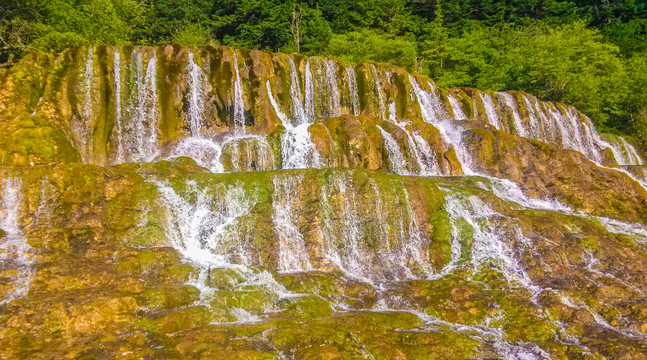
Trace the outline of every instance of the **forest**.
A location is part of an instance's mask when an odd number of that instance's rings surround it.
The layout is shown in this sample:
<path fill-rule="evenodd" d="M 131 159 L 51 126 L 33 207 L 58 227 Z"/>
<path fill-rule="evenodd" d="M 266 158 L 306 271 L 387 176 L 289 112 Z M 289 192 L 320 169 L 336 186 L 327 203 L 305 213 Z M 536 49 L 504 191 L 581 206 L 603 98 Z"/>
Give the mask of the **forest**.
<path fill-rule="evenodd" d="M 525 90 L 543 99 L 574 104 L 593 119 L 600 130 L 628 135 L 647 145 L 647 3 L 639 0 L 606 0 L 602 1 L 560 0 L 337 0 L 315 1 L 280 0 L 0 0 L 0 63 L 7 67 L 31 51 L 60 51 L 68 47 L 90 43 L 152 45 L 175 43 L 191 46 L 218 44 L 236 47 L 310 55 L 333 56 L 347 63 L 366 61 L 396 65 L 430 76 L 442 87 L 473 87 L 496 90 Z"/>

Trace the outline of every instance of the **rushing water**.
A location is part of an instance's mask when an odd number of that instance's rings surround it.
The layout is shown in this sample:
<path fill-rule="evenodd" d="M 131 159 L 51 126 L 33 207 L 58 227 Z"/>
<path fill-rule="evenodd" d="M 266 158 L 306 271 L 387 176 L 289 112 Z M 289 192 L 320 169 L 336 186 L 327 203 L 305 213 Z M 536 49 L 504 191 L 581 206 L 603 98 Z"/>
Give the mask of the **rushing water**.
<path fill-rule="evenodd" d="M 385 101 L 380 78 L 376 66 L 373 64 L 371 64 L 371 69 L 373 73 L 374 77 L 375 85 L 376 96 L 378 101 L 378 115 L 381 119 L 385 119 Z"/>
<path fill-rule="evenodd" d="M 391 171 L 397 174 L 401 175 L 405 175 L 409 173 L 407 169 L 407 162 L 404 157 L 398 143 L 393 137 L 393 136 L 381 127 L 377 126 L 381 133 L 384 141 L 384 145 L 387 152 L 389 160 L 391 167 L 390 166 Z"/>
<path fill-rule="evenodd" d="M 189 123 L 190 131 L 192 136 L 200 136 L 200 132 L 204 119 L 204 75 L 201 67 L 194 62 L 194 55 L 192 51 L 189 50 L 187 71 L 188 73 L 187 79 L 188 83 L 189 93 L 188 99 L 189 105 L 187 116 L 187 122 Z"/>
<path fill-rule="evenodd" d="M 181 252 L 185 258 L 203 267 L 221 267 L 234 263 L 234 258 L 243 264 L 247 263 L 249 249 L 241 236 L 242 232 L 239 226 L 240 218 L 249 213 L 256 201 L 252 194 L 246 193 L 241 186 L 227 185 L 216 186 L 212 193 L 207 192 L 207 188 L 200 188 L 196 182 L 188 181 L 179 193 L 169 182 L 156 182 L 161 199 L 167 210 L 166 219 L 166 231 L 172 245 Z"/>
<path fill-rule="evenodd" d="M 8 292 L 3 292 L 3 296 L 0 300 L 0 305 L 6 304 L 16 299 L 22 298 L 28 294 L 33 273 L 32 267 L 33 263 L 31 252 L 31 247 L 29 246 L 20 226 L 19 221 L 22 205 L 22 198 L 21 194 L 22 186 L 22 182 L 20 178 L 10 177 L 2 180 L 2 196 L 0 199 L 0 228 L 5 234 L 0 240 L 0 277 L 7 279 L 12 284 L 4 288 Z"/>
<path fill-rule="evenodd" d="M 124 131 L 122 123 L 122 95 L 121 72 L 121 53 L 118 47 L 116 48 L 114 53 L 113 66 L 114 77 L 113 78 L 115 89 L 115 125 L 117 130 L 116 137 L 116 163 L 123 163 L 125 158 L 123 137 Z"/>
<path fill-rule="evenodd" d="M 389 280 L 409 279 L 428 276 L 431 272 L 427 250 L 428 240 L 422 235 L 417 217 L 410 204 L 406 187 L 401 183 L 392 183 L 387 186 L 372 185 L 376 194 L 363 194 L 356 191 L 351 174 L 341 171 L 328 178 L 321 189 L 322 233 L 324 237 L 326 258 L 350 277 L 371 283 Z M 364 240 L 368 234 L 372 234 L 378 243 L 369 245 Z M 374 214 L 375 218 L 367 222 L 364 214 Z M 397 203 L 403 206 L 393 206 Z"/>
<path fill-rule="evenodd" d="M 274 188 L 272 207 L 273 211 L 272 219 L 276 228 L 279 242 L 279 269 L 283 271 L 303 271 L 312 269 L 309 259 L 303 236 L 298 229 L 298 214 L 302 212 L 298 207 L 299 193 L 298 185 L 303 180 L 301 176 L 293 176 L 280 174 L 275 176 L 273 180 Z"/>
<path fill-rule="evenodd" d="M 452 109 L 454 119 L 457 120 L 466 120 L 467 118 L 458 101 L 453 95 L 449 94 L 448 96 L 448 100 Z"/>
<path fill-rule="evenodd" d="M 430 91 L 423 90 L 416 80 L 409 74 L 409 80 L 414 92 L 424 121 L 433 125 L 440 131 L 443 141 L 448 145 L 453 147 L 466 175 L 470 175 L 474 173 L 471 169 L 471 157 L 465 148 L 463 140 L 463 129 L 461 125 L 451 122 L 449 117 L 435 92 L 433 85 L 429 82 Z"/>
<path fill-rule="evenodd" d="M 83 161 L 88 162 L 92 162 L 93 144 L 93 107 L 92 98 L 94 71 L 93 47 L 89 47 L 82 80 L 83 91 L 83 98 L 82 102 L 81 117 L 77 116 L 72 119 L 71 124 L 72 134 L 75 140 L 75 145 L 79 152 Z"/>
<path fill-rule="evenodd" d="M 267 94 L 275 111 L 286 130 L 281 137 L 281 145 L 282 169 L 293 169 L 319 167 L 321 166 L 321 158 L 312 140 L 309 130 L 310 122 L 299 123 L 300 119 L 291 119 L 282 111 L 280 106 L 274 97 L 269 80 L 266 83 Z"/>
<path fill-rule="evenodd" d="M 517 103 L 513 95 L 509 93 L 500 93 L 504 98 L 506 105 L 511 112 L 512 110 L 513 116 L 515 129 L 518 136 L 526 137 L 528 136 L 528 132 L 523 122 L 523 120 L 519 112 Z"/>
<path fill-rule="evenodd" d="M 303 102 L 300 83 L 299 76 L 297 72 L 296 66 L 292 57 L 288 57 L 291 71 L 290 76 L 291 83 L 290 84 L 290 91 L 293 110 L 293 116 L 297 124 L 302 124 L 307 122 L 306 111 L 305 113 Z"/>
<path fill-rule="evenodd" d="M 484 107 L 488 123 L 498 130 L 503 130 L 503 126 L 499 117 L 496 110 L 492 97 L 488 94 L 483 92 L 479 92 L 479 96 L 481 97 Z"/>
<path fill-rule="evenodd" d="M 131 85 L 128 113 L 128 120 L 122 125 L 124 150 L 127 154 L 126 161 L 151 161 L 159 154 L 158 137 L 158 126 L 159 116 L 157 82 L 157 65 L 156 50 L 154 49 L 144 68 L 144 54 L 141 48 L 133 51 L 130 68 L 134 81 Z"/>
<path fill-rule="evenodd" d="M 328 87 L 329 110 L 327 115 L 330 117 L 336 117 L 341 115 L 340 100 L 340 95 L 338 86 L 337 81 L 337 70 L 335 62 L 331 59 L 327 59 L 325 69 L 326 80 Z"/>
<path fill-rule="evenodd" d="M 235 74 L 234 85 L 234 110 L 233 114 L 234 126 L 235 130 L 238 131 L 245 132 L 245 121 L 244 108 L 243 91 L 242 82 L 239 70 L 239 65 L 236 51 L 234 49 L 233 54 L 233 65 Z"/>
<path fill-rule="evenodd" d="M 351 106 L 351 111 L 354 116 L 359 116 L 361 112 L 359 99 L 356 80 L 356 76 L 355 69 L 352 67 L 345 68 L 347 80 L 349 97 L 350 97 L 349 103 Z"/>

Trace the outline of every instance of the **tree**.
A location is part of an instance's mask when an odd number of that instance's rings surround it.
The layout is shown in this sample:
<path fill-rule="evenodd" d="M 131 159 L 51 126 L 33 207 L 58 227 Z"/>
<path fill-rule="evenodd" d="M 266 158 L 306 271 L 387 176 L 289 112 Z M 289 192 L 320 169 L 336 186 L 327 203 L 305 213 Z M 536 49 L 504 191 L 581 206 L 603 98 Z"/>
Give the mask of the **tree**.
<path fill-rule="evenodd" d="M 411 70 L 414 69 L 418 55 L 415 43 L 402 37 L 391 36 L 386 34 L 369 30 L 364 30 L 360 32 L 351 32 L 341 35 L 333 35 L 329 44 L 326 55 L 331 55 L 339 58 L 344 61 L 354 63 L 364 61 L 375 61 L 380 63 L 397 65 L 402 66 Z"/>
<path fill-rule="evenodd" d="M 301 31 L 303 23 L 304 11 L 305 13 L 303 6 L 300 4 L 293 4 L 292 9 L 291 16 L 290 31 L 292 35 L 294 44 L 297 52 L 301 52 L 301 43 L 302 31 Z"/>

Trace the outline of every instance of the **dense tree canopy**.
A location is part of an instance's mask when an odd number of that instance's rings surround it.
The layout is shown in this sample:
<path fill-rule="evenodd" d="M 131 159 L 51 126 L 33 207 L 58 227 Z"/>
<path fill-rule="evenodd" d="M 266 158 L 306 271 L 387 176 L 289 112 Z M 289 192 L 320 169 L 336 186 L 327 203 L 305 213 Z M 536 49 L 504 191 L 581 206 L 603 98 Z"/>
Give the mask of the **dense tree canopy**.
<path fill-rule="evenodd" d="M 218 43 L 231 46 L 316 55 L 331 55 L 348 62 L 371 61 L 402 66 L 431 76 L 443 87 L 470 86 L 495 90 L 518 89 L 529 91 L 545 99 L 569 102 L 581 107 L 604 129 L 632 134 L 647 143 L 647 2 L 640 0 L 590 1 L 578 0 L 297 0 L 0 0 L 0 63 L 10 64 L 30 50 L 58 51 L 70 46 L 89 43 L 142 44 L 180 43 L 190 46 Z"/>

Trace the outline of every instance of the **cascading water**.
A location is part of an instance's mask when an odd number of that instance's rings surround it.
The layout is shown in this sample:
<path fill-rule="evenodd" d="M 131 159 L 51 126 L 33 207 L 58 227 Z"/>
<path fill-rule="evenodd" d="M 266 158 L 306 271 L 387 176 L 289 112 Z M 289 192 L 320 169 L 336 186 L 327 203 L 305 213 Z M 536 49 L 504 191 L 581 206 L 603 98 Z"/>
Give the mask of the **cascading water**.
<path fill-rule="evenodd" d="M 384 94 L 382 90 L 381 82 L 376 66 L 373 64 L 371 64 L 371 68 L 374 76 L 376 96 L 378 100 L 378 114 L 381 119 L 385 119 L 385 105 Z"/>
<path fill-rule="evenodd" d="M 329 110 L 328 117 L 336 117 L 341 115 L 340 100 L 340 95 L 338 86 L 337 81 L 337 71 L 336 66 L 333 60 L 329 59 L 326 63 L 326 68 L 325 73 L 326 77 L 326 81 L 328 85 L 329 103 Z"/>
<path fill-rule="evenodd" d="M 513 95 L 509 93 L 504 92 L 499 94 L 504 98 L 506 105 L 513 115 L 515 129 L 518 136 L 527 137 L 528 133 L 526 129 L 520 114 L 518 110 L 517 105 L 515 99 Z"/>
<path fill-rule="evenodd" d="M 194 62 L 194 55 L 192 51 L 190 51 L 188 57 L 188 64 L 187 68 L 188 76 L 187 78 L 188 82 L 189 94 L 188 98 L 189 106 L 187 116 L 187 121 L 189 125 L 192 136 L 199 137 L 201 128 L 204 120 L 204 84 L 204 76 L 200 66 Z"/>
<path fill-rule="evenodd" d="M 123 125 L 124 137 L 124 149 L 128 156 L 125 161 L 152 161 L 159 153 L 158 140 L 158 123 L 160 115 L 158 105 L 156 50 L 154 48 L 144 71 L 144 55 L 142 49 L 138 49 L 133 52 L 131 64 L 131 71 L 135 80 L 131 85 L 131 97 L 128 110 L 128 121 Z"/>
<path fill-rule="evenodd" d="M 5 234 L 0 239 L 0 277 L 9 281 L 11 285 L 3 287 L 2 299 L 0 299 L 0 306 L 4 305 L 16 299 L 22 298 L 28 294 L 33 273 L 32 266 L 33 262 L 30 248 L 18 222 L 22 206 L 22 198 L 21 194 L 22 182 L 20 178 L 9 177 L 2 180 L 2 196 L 0 199 L 0 228 Z"/>
<path fill-rule="evenodd" d="M 241 76 L 240 76 L 238 60 L 236 51 L 234 49 L 233 54 L 233 66 L 235 75 L 234 84 L 234 110 L 233 114 L 234 126 L 235 130 L 241 132 L 245 132 L 245 120 L 244 109 L 243 90 Z"/>
<path fill-rule="evenodd" d="M 236 133 L 234 132 L 217 141 L 206 137 L 189 137 L 181 140 L 172 150 L 172 152 L 165 159 L 173 159 L 182 156 L 188 156 L 195 160 L 197 164 L 208 169 L 213 173 L 222 173 L 227 170 L 232 172 L 241 171 L 251 171 L 255 170 L 264 171 L 274 170 L 275 166 L 274 162 L 273 151 L 266 137 L 264 136 L 245 133 Z M 224 162 L 226 155 L 230 163 L 229 169 L 226 169 Z M 239 150 L 243 148 L 243 153 Z"/>
<path fill-rule="evenodd" d="M 453 114 L 453 118 L 456 120 L 466 120 L 467 118 L 458 101 L 453 95 L 449 94 L 448 95 L 448 100 L 451 106 Z"/>
<path fill-rule="evenodd" d="M 440 175 L 436 161 L 436 155 L 424 138 L 414 132 L 413 127 L 406 123 L 402 122 L 394 122 L 407 136 L 407 140 L 409 155 L 415 163 L 417 167 L 416 175 L 427 176 L 431 176 Z M 382 127 L 377 126 L 385 142 L 385 147 L 389 156 L 389 161 L 393 162 L 402 161 L 398 166 L 405 168 L 414 166 L 408 166 L 404 157 L 400 151 L 398 143 L 391 134 L 387 133 Z"/>
<path fill-rule="evenodd" d="M 93 121 L 92 90 L 94 74 L 93 47 L 89 47 L 83 75 L 83 90 L 82 113 L 80 117 L 75 117 L 71 123 L 71 128 L 76 146 L 84 162 L 89 162 L 92 160 L 93 140 Z"/>
<path fill-rule="evenodd" d="M 399 145 L 392 135 L 378 125 L 377 127 L 381 134 L 384 141 L 384 145 L 386 150 L 387 150 L 389 161 L 391 165 L 391 171 L 397 174 L 404 175 L 410 173 L 407 169 L 407 161 L 405 160 Z"/>
<path fill-rule="evenodd" d="M 124 131 L 122 123 L 122 108 L 121 73 L 121 54 L 119 48 L 116 48 L 114 54 L 113 64 L 115 95 L 115 125 L 117 130 L 116 139 L 116 163 L 121 163 L 125 161 L 124 148 L 124 142 L 123 137 Z"/>
<path fill-rule="evenodd" d="M 226 135 L 219 139 L 215 139 L 202 134 L 201 130 L 205 119 L 205 107 L 204 90 L 205 75 L 202 67 L 195 62 L 193 53 L 189 51 L 187 70 L 187 79 L 189 91 L 188 100 L 187 122 L 190 129 L 190 136 L 181 140 L 165 158 L 172 159 L 181 156 L 188 156 L 194 159 L 198 165 L 208 168 L 212 173 L 220 173 L 225 172 L 226 168 L 224 161 L 226 157 L 229 162 L 227 166 L 228 170 L 235 171 L 274 170 L 273 151 L 265 136 L 249 134 L 244 131 L 244 126 L 237 126 L 232 133 Z M 241 89 L 239 75 L 236 70 L 236 83 L 234 87 L 235 98 L 239 101 L 235 106 L 235 114 L 242 114 L 244 107 L 242 103 L 242 96 L 237 91 Z M 235 122 L 235 124 L 241 125 L 243 123 Z"/>
<path fill-rule="evenodd" d="M 511 227 L 507 224 L 501 224 L 497 219 L 504 217 L 497 213 L 476 196 L 466 196 L 445 189 L 446 207 L 452 222 L 452 255 L 450 263 L 444 271 L 451 271 L 458 266 L 464 266 L 466 261 L 477 270 L 482 267 L 491 266 L 498 266 L 509 282 L 517 282 L 534 293 L 538 290 L 533 284 L 525 269 L 519 264 L 512 250 L 528 243 L 518 239 L 524 235 L 520 234 L 518 228 Z M 509 244 L 503 239 L 516 239 L 515 244 Z M 464 235 L 472 231 L 471 242 Z"/>
<path fill-rule="evenodd" d="M 272 217 L 279 240 L 279 269 L 283 271 L 303 271 L 312 269 L 309 259 L 303 236 L 298 229 L 298 214 L 300 209 L 296 207 L 299 197 L 298 186 L 303 179 L 301 176 L 293 176 L 280 174 L 275 176 L 273 180 L 274 188 L 272 207 L 274 212 Z"/>
<path fill-rule="evenodd" d="M 428 240 L 422 235 L 415 213 L 411 207 L 407 191 L 402 183 L 392 183 L 385 187 L 380 187 L 373 183 L 374 194 L 357 194 L 352 178 L 347 172 L 337 172 L 325 180 L 321 192 L 321 230 L 325 243 L 326 258 L 349 277 L 371 283 L 378 283 L 387 280 L 398 280 L 425 277 L 431 274 L 427 250 Z M 379 242 L 368 246 L 364 240 L 369 233 Z M 366 222 L 365 214 L 373 214 L 377 217 Z M 341 232 L 338 226 L 342 226 Z"/>
<path fill-rule="evenodd" d="M 272 105 L 277 115 L 285 128 L 285 131 L 281 137 L 281 143 L 282 169 L 295 169 L 321 166 L 321 158 L 312 140 L 308 129 L 310 125 L 308 122 L 302 123 L 298 123 L 299 118 L 292 122 L 281 109 L 273 95 L 269 79 L 266 83 L 266 89 Z"/>
<path fill-rule="evenodd" d="M 371 65 L 376 87 L 363 95 L 381 120 L 334 116 L 361 113 L 355 68 L 349 66 L 338 80 L 339 64 L 330 59 L 306 59 L 303 80 L 292 56 L 272 55 L 273 62 L 288 61 L 290 74 L 250 66 L 249 93 L 243 91 L 237 53 L 233 51 L 232 73 L 233 101 L 211 90 L 215 66 L 207 65 L 209 51 L 189 52 L 182 85 L 176 87 L 176 116 L 186 111 L 186 122 L 170 119 L 179 132 L 167 137 L 166 102 L 159 100 L 155 50 L 136 49 L 128 69 L 118 49 L 114 56 L 115 133 L 113 139 L 116 163 L 188 156 L 213 173 L 244 172 L 248 174 L 210 174 L 178 162 L 165 182 L 166 164 L 131 166 L 116 167 L 97 175 L 106 186 L 96 202 L 108 202 L 100 218 L 108 232 L 127 202 L 142 220 L 118 233 L 120 251 L 113 254 L 121 269 L 131 265 L 122 253 L 151 252 L 130 236 L 132 228 L 162 229 L 169 243 L 195 271 L 188 283 L 202 291 L 182 306 L 146 303 L 136 317 L 152 316 L 141 332 L 187 336 L 173 316 L 192 321 L 190 328 L 201 332 L 202 311 L 223 314 L 204 328 L 234 331 L 238 323 L 267 321 L 272 326 L 261 335 L 236 337 L 240 345 L 252 338 L 254 347 L 277 350 L 283 324 L 317 327 L 345 316 L 389 316 L 406 311 L 417 315 L 424 324 L 411 330 L 392 331 L 414 341 L 429 341 L 415 334 L 458 335 L 480 342 L 483 358 L 553 358 L 553 349 L 587 353 L 589 341 L 583 339 L 594 331 L 613 333 L 613 339 L 644 341 L 639 322 L 625 323 L 623 303 L 604 303 L 617 292 L 625 299 L 646 293 L 637 270 L 625 279 L 606 255 L 619 242 L 634 257 L 647 242 L 647 227 L 579 212 L 549 199 L 531 199 L 512 181 L 482 176 L 442 177 L 439 169 L 456 160 L 448 153 L 453 147 L 466 175 L 475 175 L 463 134 L 470 126 L 483 127 L 483 119 L 496 129 L 578 151 L 596 162 L 604 162 L 610 148 L 620 165 L 644 164 L 635 148 L 623 138 L 598 134 L 590 120 L 571 107 L 537 100 L 522 94 L 467 92 L 468 96 L 442 98 L 432 82 L 409 76 L 412 94 L 403 94 L 400 78 Z M 59 167 L 40 183 L 39 197 L 24 204 L 34 213 L 24 217 L 21 196 L 39 191 L 35 182 L 22 192 L 20 178 L 4 179 L 1 202 L 0 280 L 12 282 L 0 305 L 27 295 L 34 267 L 26 237 L 58 229 L 67 204 L 79 201 L 74 193 L 65 202 L 66 170 Z M 91 48 L 83 80 L 82 124 L 93 126 L 92 93 L 94 67 Z M 159 198 L 133 190 L 134 196 L 115 194 L 115 189 L 127 188 L 128 173 L 144 178 Z M 246 132 L 244 96 L 254 102 L 249 115 L 261 108 L 267 122 L 255 121 L 254 134 Z M 279 169 L 322 168 L 321 153 L 336 151 L 329 167 L 362 167 L 354 170 L 327 169 L 263 173 Z M 145 302 L 157 274 L 153 268 L 137 290 L 137 301 Z M 581 273 L 582 288 L 564 274 L 566 285 L 552 281 L 561 268 Z M 518 337 L 520 325 L 543 326 L 540 340 Z M 186 286 L 186 278 L 163 275 L 155 287 Z M 80 146 L 85 162 L 92 152 L 92 140 Z M 376 172 L 386 157 L 391 175 Z M 579 319 L 565 326 L 562 310 Z M 160 60 L 160 74 L 167 74 L 168 62 Z M 91 131 L 80 129 L 83 141 L 92 138 Z M 286 358 L 301 356 L 292 350 L 280 353 Z M 592 300 L 578 295 L 591 287 Z M 515 312 L 515 301 L 528 308 Z M 558 261 L 545 255 L 553 250 Z M 290 82 L 288 102 L 286 76 Z"/>
<path fill-rule="evenodd" d="M 435 126 L 440 132 L 444 142 L 449 145 L 453 146 L 457 156 L 463 168 L 463 172 L 467 175 L 473 174 L 471 167 L 471 157 L 465 148 L 462 137 L 464 129 L 459 124 L 451 123 L 449 117 L 437 96 L 431 83 L 428 84 L 430 88 L 429 92 L 423 90 L 415 79 L 409 74 L 409 80 L 415 94 L 424 121 Z"/>
<path fill-rule="evenodd" d="M 543 132 L 543 128 L 540 123 L 535 112 L 534 106 L 531 102 L 528 96 L 525 94 L 523 95 L 524 105 L 528 112 L 529 122 L 530 126 L 529 133 L 529 137 L 538 140 L 544 138 Z"/>
<path fill-rule="evenodd" d="M 352 115 L 359 116 L 361 112 L 358 93 L 357 90 L 356 75 L 354 67 L 347 67 L 345 70 L 347 79 L 349 98 L 350 96 L 349 104 L 350 104 Z"/>
<path fill-rule="evenodd" d="M 215 267 L 224 267 L 234 264 L 234 258 L 243 265 L 247 263 L 249 249 L 242 235 L 240 219 L 250 212 L 256 201 L 253 194 L 246 193 L 241 186 L 218 186 L 210 191 L 206 188 L 200 189 L 196 181 L 187 181 L 179 192 L 168 182 L 158 182 L 155 183 L 161 196 L 160 200 L 166 209 L 166 232 L 172 245 L 187 259 L 197 264 L 202 268 Z"/>
<path fill-rule="evenodd" d="M 484 108 L 488 123 L 498 130 L 503 130 L 503 126 L 499 117 L 496 110 L 492 97 L 487 93 L 479 92 L 479 95 L 483 103 Z"/>
<path fill-rule="evenodd" d="M 291 82 L 290 87 L 291 100 L 293 109 L 293 116 L 298 124 L 302 124 L 307 122 L 306 112 L 304 109 L 301 91 L 299 76 L 297 72 L 296 66 L 292 57 L 288 57 L 291 70 L 290 77 Z"/>

